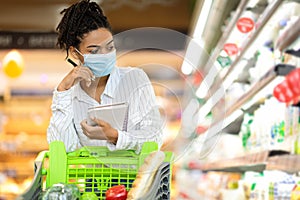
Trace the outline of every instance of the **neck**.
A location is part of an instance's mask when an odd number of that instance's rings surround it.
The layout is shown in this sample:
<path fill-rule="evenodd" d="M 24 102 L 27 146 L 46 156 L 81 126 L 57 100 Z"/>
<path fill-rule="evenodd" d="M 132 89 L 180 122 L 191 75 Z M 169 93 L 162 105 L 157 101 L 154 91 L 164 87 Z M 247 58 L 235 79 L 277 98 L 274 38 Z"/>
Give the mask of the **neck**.
<path fill-rule="evenodd" d="M 95 79 L 95 81 L 92 81 L 91 85 L 88 88 L 86 85 L 84 81 L 80 82 L 81 87 L 90 97 L 94 98 L 97 102 L 101 103 L 101 95 L 103 92 L 105 88 L 107 81 L 109 77 L 110 76 L 106 76 L 104 77 L 100 77 Z"/>
<path fill-rule="evenodd" d="M 100 86 L 105 86 L 109 77 L 109 75 L 102 77 L 96 77 L 95 81 L 92 81 L 97 84 L 98 88 Z"/>
<path fill-rule="evenodd" d="M 87 88 L 86 83 L 85 81 L 81 81 L 80 84 L 82 89 L 87 92 L 90 91 L 94 90 L 98 88 L 105 87 L 108 79 L 109 78 L 109 74 L 108 76 L 100 77 L 96 77 L 94 81 L 92 81 L 90 86 L 88 87 Z"/>

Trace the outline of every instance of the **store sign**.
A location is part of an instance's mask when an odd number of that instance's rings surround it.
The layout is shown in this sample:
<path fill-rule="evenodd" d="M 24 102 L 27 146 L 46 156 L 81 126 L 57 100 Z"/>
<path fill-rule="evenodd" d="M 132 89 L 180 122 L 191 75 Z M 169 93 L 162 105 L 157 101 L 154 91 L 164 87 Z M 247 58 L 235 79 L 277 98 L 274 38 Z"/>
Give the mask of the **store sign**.
<path fill-rule="evenodd" d="M 254 27 L 255 23 L 254 22 L 251 18 L 245 17 L 240 18 L 237 22 L 237 24 L 236 24 L 239 31 L 243 33 L 247 33 L 251 31 Z"/>
<path fill-rule="evenodd" d="M 57 38 L 57 34 L 53 32 L 49 32 L 45 33 L 41 32 L 41 33 L 37 32 L 31 33 L 33 32 L 0 32 L 0 49 L 52 49 L 57 48 L 56 46 Z"/>
<path fill-rule="evenodd" d="M 238 46 L 236 44 L 232 43 L 226 43 L 224 46 L 224 50 L 229 56 L 236 55 L 238 52 Z"/>

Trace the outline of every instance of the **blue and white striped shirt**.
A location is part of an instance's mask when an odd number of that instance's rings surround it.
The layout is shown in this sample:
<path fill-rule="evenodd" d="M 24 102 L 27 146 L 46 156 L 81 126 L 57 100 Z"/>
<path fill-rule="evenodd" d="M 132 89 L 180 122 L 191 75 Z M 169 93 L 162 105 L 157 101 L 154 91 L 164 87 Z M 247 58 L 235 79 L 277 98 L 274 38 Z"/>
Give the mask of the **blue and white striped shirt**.
<path fill-rule="evenodd" d="M 142 69 L 129 67 L 115 67 L 109 78 L 106 86 L 101 96 L 101 104 L 107 104 L 123 102 L 128 102 L 129 106 L 127 131 L 118 130 L 118 139 L 116 145 L 110 143 L 105 140 L 100 140 L 90 139 L 83 133 L 80 125 L 81 121 L 87 118 L 87 111 L 89 107 L 100 105 L 97 101 L 88 95 L 81 87 L 79 83 L 75 85 L 67 91 L 60 91 L 54 90 L 52 104 L 52 116 L 47 131 L 47 137 L 48 143 L 56 140 L 63 141 L 68 152 L 83 146 L 106 146 L 111 150 L 126 149 L 133 149 L 139 152 L 143 143 L 147 141 L 156 141 L 160 147 L 162 143 L 162 122 L 156 101 L 154 91 L 151 83 L 145 72 Z"/>

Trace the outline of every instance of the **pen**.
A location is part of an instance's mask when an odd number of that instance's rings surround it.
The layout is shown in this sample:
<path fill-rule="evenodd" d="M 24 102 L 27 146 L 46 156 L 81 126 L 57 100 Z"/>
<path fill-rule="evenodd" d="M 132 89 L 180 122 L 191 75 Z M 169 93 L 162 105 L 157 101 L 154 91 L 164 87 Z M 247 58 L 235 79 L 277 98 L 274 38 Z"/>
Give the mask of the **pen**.
<path fill-rule="evenodd" d="M 69 58 L 66 60 L 73 65 L 75 68 L 77 65 L 77 64 Z M 94 81 L 95 81 L 95 76 L 93 76 L 91 80 Z"/>
<path fill-rule="evenodd" d="M 76 67 L 78 65 L 76 63 L 69 58 L 66 60 L 74 66 L 72 67 Z"/>

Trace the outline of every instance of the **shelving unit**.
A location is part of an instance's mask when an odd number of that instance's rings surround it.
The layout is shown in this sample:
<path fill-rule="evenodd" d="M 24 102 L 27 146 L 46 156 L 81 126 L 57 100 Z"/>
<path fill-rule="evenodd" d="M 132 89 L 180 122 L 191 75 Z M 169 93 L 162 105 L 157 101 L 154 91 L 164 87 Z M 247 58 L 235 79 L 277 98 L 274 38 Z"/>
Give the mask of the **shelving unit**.
<path fill-rule="evenodd" d="M 0 198 L 15 199 L 18 194 L 24 192 L 24 191 L 33 178 L 34 174 L 34 161 L 38 153 L 49 148 L 46 138 L 46 125 L 50 115 L 50 112 L 44 107 L 49 107 L 50 98 L 31 98 L 28 96 L 21 97 L 11 96 L 10 101 L 6 101 L 0 102 L 0 109 L 3 113 L 5 117 L 4 123 L 0 132 L 0 176 L 5 176 L 5 180 L 7 184 L 0 186 Z"/>
<path fill-rule="evenodd" d="M 300 57 L 300 50 L 294 51 L 296 50 L 286 50 L 285 53 L 295 56 Z"/>
<path fill-rule="evenodd" d="M 251 87 L 249 88 L 245 94 L 244 94 L 229 107 L 225 112 L 225 113 L 224 117 L 227 118 L 231 116 L 235 111 L 240 110 L 238 109 L 244 110 L 250 107 L 255 103 L 258 101 L 256 100 L 253 101 L 253 97 L 270 83 L 278 76 L 284 76 L 286 75 L 294 69 L 295 69 L 295 66 L 286 64 L 278 64 L 272 68 Z M 213 126 L 217 125 L 221 121 L 227 121 L 222 119 L 215 122 L 211 125 Z M 235 115 L 235 117 L 230 120 L 230 122 L 234 121 L 240 115 Z M 251 102 L 245 108 L 243 108 L 244 104 Z M 230 124 L 226 123 L 224 125 L 225 127 Z"/>
<path fill-rule="evenodd" d="M 262 151 L 264 152 L 260 152 L 247 155 L 233 158 L 229 159 L 220 160 L 212 162 L 208 162 L 201 165 L 197 168 L 205 172 L 210 171 L 215 171 L 236 172 L 255 171 L 259 172 L 263 171 L 266 167 L 268 158 L 270 154 L 270 151 Z"/>
<path fill-rule="evenodd" d="M 300 155 L 294 155 L 295 145 L 295 138 L 284 138 L 284 142 L 280 141 L 281 137 L 271 138 L 271 131 L 264 134 L 252 134 L 252 141 L 242 138 L 245 134 L 236 132 L 228 134 L 228 126 L 238 124 L 242 119 L 251 119 L 257 109 L 262 112 L 269 112 L 262 108 L 269 103 L 274 103 L 273 92 L 274 87 L 286 77 L 295 67 L 299 67 L 299 63 L 293 63 L 293 56 L 299 56 L 299 51 L 292 51 L 294 39 L 299 37 L 300 33 L 294 30 L 290 37 L 285 37 L 280 50 L 277 46 L 278 35 L 282 34 L 282 28 L 290 21 L 284 12 L 283 3 L 291 2 L 300 3 L 299 1 L 274 0 L 270 1 L 254 1 L 259 3 L 266 2 L 270 3 L 264 9 L 259 11 L 259 16 L 250 15 L 255 22 L 254 28 L 251 32 L 244 35 L 245 41 L 230 38 L 239 19 L 252 9 L 247 5 L 250 1 L 241 0 L 237 8 L 230 18 L 221 36 L 215 46 L 207 49 L 213 49 L 208 57 L 196 65 L 204 78 L 201 85 L 193 91 L 194 100 L 198 100 L 199 106 L 195 108 L 196 112 L 189 112 L 196 117 L 198 129 L 192 133 L 191 129 L 186 130 L 185 140 L 189 138 L 189 141 L 181 144 L 189 144 L 186 150 L 185 157 L 179 167 L 178 180 L 179 190 L 186 199 L 222 199 L 227 195 L 228 199 L 244 199 L 228 195 L 235 190 L 243 190 L 248 186 L 248 191 L 253 191 L 255 187 L 263 187 L 264 193 L 260 190 L 256 193 L 268 195 L 268 191 L 276 191 L 266 187 L 274 187 L 273 183 L 277 183 L 282 180 L 280 175 L 291 178 L 291 176 L 299 175 L 300 169 Z M 257 61 L 261 61 L 265 58 L 259 56 L 266 52 L 272 62 L 264 62 L 269 65 L 262 66 L 264 70 L 250 71 L 257 76 L 245 80 L 245 75 L 238 80 L 239 73 L 254 67 Z M 239 52 L 233 56 L 224 50 L 225 44 L 236 42 Z M 234 82 L 239 86 L 245 86 L 235 90 L 241 93 L 227 99 L 228 92 Z M 296 24 L 285 31 L 289 34 L 294 27 L 300 28 L 300 16 Z M 266 195 L 262 197 L 254 196 L 250 197 L 249 192 L 246 199 L 267 199 Z M 273 20 L 274 14 L 278 23 L 276 28 L 269 23 Z M 194 39 L 203 39 L 203 46 L 206 47 L 205 34 Z M 239 128 L 244 128 L 248 123 L 243 121 Z M 226 60 L 226 64 L 219 62 L 218 58 Z M 214 33 L 215 28 L 204 32 Z M 258 131 L 265 130 L 260 127 L 254 130 Z M 274 124 L 270 129 L 280 127 Z M 231 183 L 230 176 L 236 177 Z M 290 199 L 285 196 L 277 199 Z M 203 53 L 199 53 L 199 57 L 202 58 Z M 277 114 L 274 108 L 273 116 Z M 251 143 L 248 147 L 245 141 Z M 291 57 L 292 62 L 286 61 Z M 286 17 L 280 22 L 282 16 Z M 293 13 L 292 8 L 288 13 Z M 275 176 L 270 179 L 270 174 Z M 215 16 L 209 16 L 210 20 Z M 265 31 L 269 29 L 275 32 Z M 263 117 L 259 120 L 264 122 Z M 190 122 L 191 128 L 194 123 Z M 202 93 L 197 91 L 206 91 Z"/>
<path fill-rule="evenodd" d="M 248 171 L 262 172 L 265 170 L 280 170 L 285 171 L 289 173 L 298 173 L 300 168 L 300 155 L 292 155 L 285 151 L 271 150 L 263 151 L 242 156 L 229 159 L 226 159 L 213 162 L 209 162 L 200 164 L 196 167 L 190 169 L 197 169 L 201 170 L 205 172 L 210 171 L 238 172 L 242 173 Z"/>
<path fill-rule="evenodd" d="M 265 10 L 261 15 L 261 16 L 256 23 L 260 25 L 257 28 L 251 35 L 243 44 L 241 48 L 242 49 L 232 63 L 226 72 L 225 75 L 223 75 L 217 79 L 215 79 L 216 77 L 220 72 L 221 71 L 214 72 L 215 70 L 213 65 L 215 60 L 216 60 L 217 55 L 219 55 L 222 48 L 221 44 L 223 44 L 226 39 L 226 38 L 221 38 L 222 43 L 221 41 L 220 43 L 217 47 L 212 55 L 208 60 L 210 60 L 211 61 L 207 63 L 208 66 L 211 70 L 206 77 L 210 80 L 208 80 L 204 79 L 203 84 L 211 83 L 211 80 L 212 80 L 216 80 L 211 84 L 213 85 L 208 84 L 208 87 L 211 87 L 211 96 L 206 96 L 207 102 L 210 99 L 214 98 L 214 101 L 218 101 L 224 96 L 220 95 L 215 95 L 221 92 L 219 91 L 222 90 L 227 90 L 226 86 L 224 87 L 219 87 L 223 84 L 221 83 L 227 81 L 228 77 L 234 70 L 236 68 L 248 49 L 250 48 L 252 44 L 259 35 L 268 21 L 276 10 L 281 5 L 282 1 L 283 0 L 274 0 Z M 261 80 L 262 82 L 266 80 L 262 80 L 268 77 L 262 77 Z M 230 85 L 230 83 L 233 83 L 233 80 L 226 84 L 226 85 Z M 226 34 L 227 38 L 228 38 L 230 34 Z M 240 16 L 240 13 L 238 12 L 237 16 Z M 230 28 L 230 31 L 232 31 L 232 28 Z M 202 106 L 206 108 L 206 105 Z M 212 109 L 207 109 L 207 110 L 211 110 Z M 244 7 L 244 4 L 243 6 L 240 7 Z M 269 77 L 272 79 L 274 78 Z M 268 83 L 269 81 L 265 82 Z M 212 108 L 213 104 L 211 107 Z"/>
<path fill-rule="evenodd" d="M 203 117 L 207 116 L 222 98 L 224 98 L 224 94 L 221 96 L 221 90 L 225 90 L 229 88 L 222 88 L 221 84 L 229 78 L 245 55 L 247 51 L 263 31 L 263 29 L 274 13 L 281 5 L 285 1 L 279 0 L 274 0 L 265 9 L 256 22 L 257 26 L 255 31 L 243 42 L 240 52 L 227 70 L 225 74 L 219 75 L 220 71 L 216 71 L 213 66 L 226 40 L 229 36 L 236 21 L 242 12 L 241 9 L 245 9 L 246 5 L 244 1 L 241 2 L 231 22 L 225 30 L 216 47 L 205 65 L 205 69 L 210 69 L 204 81 L 210 87 L 211 95 L 207 95 L 205 99 L 207 103 L 201 106 L 197 112 Z M 293 155 L 289 152 L 278 149 L 268 150 L 255 153 L 250 153 L 240 157 L 236 157 L 228 159 L 222 159 L 212 162 L 207 162 L 203 161 L 197 168 L 205 172 L 212 171 L 239 172 L 254 171 L 261 172 L 265 170 L 282 170 L 289 173 L 296 173 L 300 171 L 300 155 Z M 294 65 L 283 63 L 278 63 L 269 70 L 266 74 L 259 78 L 257 82 L 253 83 L 247 91 L 243 94 L 226 109 L 224 109 L 224 113 L 219 113 L 221 117 L 215 116 L 210 128 L 202 134 L 205 143 L 214 138 L 221 132 L 223 128 L 227 126 L 245 113 L 246 110 L 259 101 L 256 95 L 272 82 L 277 77 L 286 75 L 294 69 Z M 300 15 L 295 23 L 296 24 L 285 31 L 290 36 L 282 39 L 281 46 L 277 47 L 282 53 L 289 53 L 293 56 L 299 56 L 299 49 L 295 51 L 287 48 L 299 37 L 300 31 Z M 231 80 L 228 84 L 229 85 L 235 81 Z M 212 98 L 214 103 L 211 102 Z"/>
<path fill-rule="evenodd" d="M 293 46 L 293 43 L 298 42 L 299 44 L 299 38 L 298 38 L 300 34 L 300 17 L 298 17 L 298 19 L 288 28 L 282 33 L 281 37 L 278 38 L 278 42 L 277 47 L 280 51 L 287 53 L 294 56 L 300 57 L 300 48 L 296 49 L 290 48 L 290 46 Z"/>
<path fill-rule="evenodd" d="M 233 71 L 237 66 L 237 65 L 241 60 L 247 51 L 251 46 L 262 31 L 265 26 L 269 20 L 272 16 L 275 11 L 276 11 L 283 1 L 284 0 L 275 0 L 271 2 L 260 16 L 257 22 L 256 21 L 257 26 L 255 30 L 251 34 L 251 36 L 246 39 L 243 43 L 240 49 L 241 49 L 240 53 L 238 55 L 234 60 L 232 64 L 231 64 L 229 68 L 226 72 L 224 76 L 221 76 L 221 80 L 220 78 L 219 81 L 215 83 L 213 88 L 218 87 L 221 83 L 221 82 L 226 80 L 227 78 Z M 213 89 L 213 91 L 216 91 L 216 89 Z"/>
<path fill-rule="evenodd" d="M 208 83 L 208 87 L 211 87 L 211 93 L 217 93 L 217 91 L 222 82 L 224 82 L 230 73 L 235 69 L 237 65 L 241 60 L 248 49 L 258 36 L 261 32 L 268 21 L 271 17 L 274 11 L 279 7 L 283 0 L 274 0 L 264 11 L 259 19 L 257 23 L 258 25 L 255 31 L 251 35 L 243 44 L 241 48 L 242 49 L 232 63 L 229 68 L 224 75 L 222 75 L 219 79 L 215 79 L 221 71 L 216 71 L 214 67 L 214 62 L 217 58 L 223 48 L 226 41 L 229 37 L 238 19 L 241 15 L 247 5 L 245 1 L 241 1 L 235 15 L 225 31 L 223 36 L 220 39 L 214 51 L 208 60 L 207 64 L 205 65 L 205 69 L 209 69 L 208 75 L 206 77 L 203 82 Z M 207 94 L 206 99 L 211 98 Z M 213 82 L 210 80 L 214 80 Z"/>

